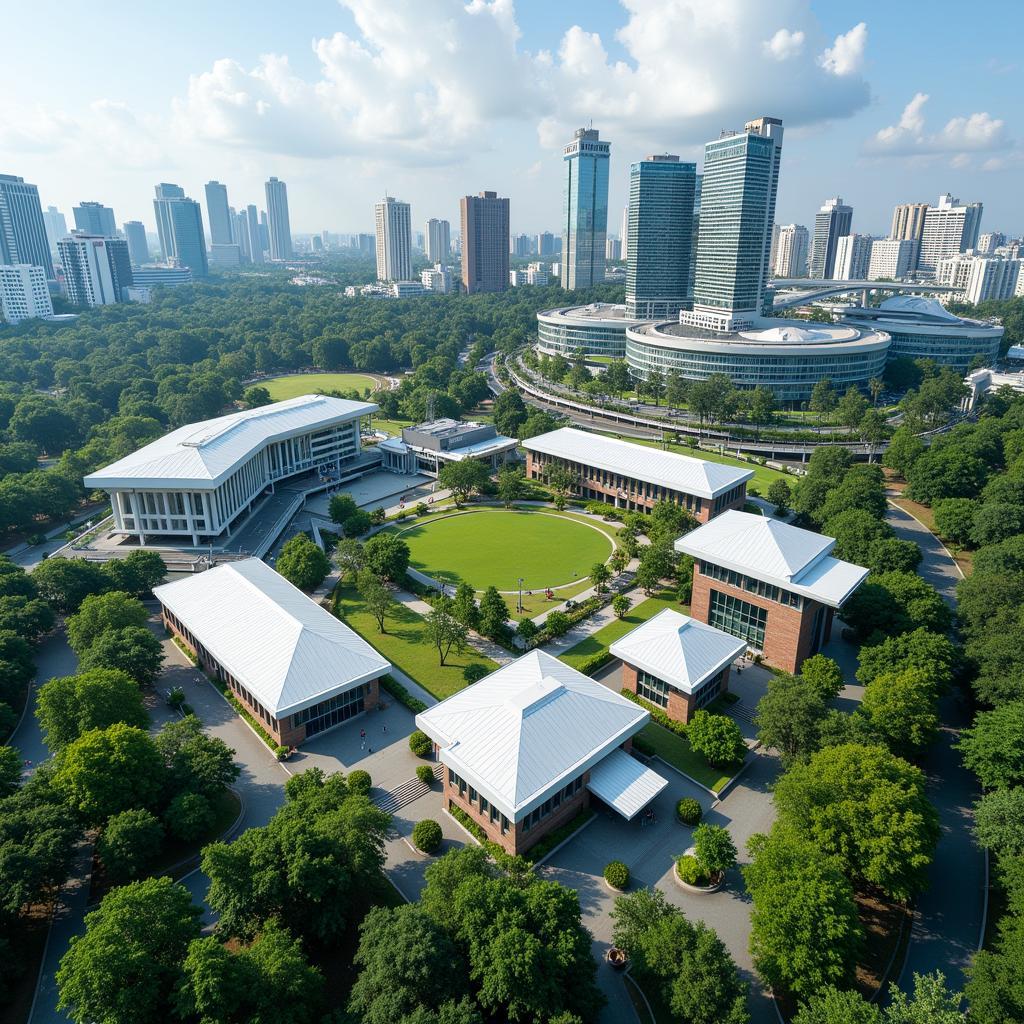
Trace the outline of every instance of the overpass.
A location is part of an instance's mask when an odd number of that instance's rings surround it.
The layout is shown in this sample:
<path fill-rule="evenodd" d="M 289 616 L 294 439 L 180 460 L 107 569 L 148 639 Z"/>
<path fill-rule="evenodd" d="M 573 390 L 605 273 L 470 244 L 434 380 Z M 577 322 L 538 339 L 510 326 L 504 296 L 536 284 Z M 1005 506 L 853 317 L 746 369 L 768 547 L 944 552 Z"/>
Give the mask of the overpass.
<path fill-rule="evenodd" d="M 856 292 L 862 293 L 861 305 L 867 305 L 867 292 L 872 291 L 927 294 L 943 293 L 951 294 L 963 291 L 955 287 L 913 282 L 873 281 L 863 280 L 830 280 L 799 278 L 786 279 L 776 279 L 769 282 L 768 287 L 774 294 L 773 309 L 776 311 L 791 308 L 821 299 Z"/>

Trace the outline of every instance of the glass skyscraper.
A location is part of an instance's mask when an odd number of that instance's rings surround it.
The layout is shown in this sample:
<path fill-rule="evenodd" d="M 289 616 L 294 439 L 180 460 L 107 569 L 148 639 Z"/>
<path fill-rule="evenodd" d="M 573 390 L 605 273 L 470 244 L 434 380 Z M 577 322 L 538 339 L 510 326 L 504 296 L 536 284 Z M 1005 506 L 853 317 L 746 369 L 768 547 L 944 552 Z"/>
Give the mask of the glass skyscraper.
<path fill-rule="evenodd" d="M 610 143 L 599 141 L 599 131 L 592 129 L 577 129 L 572 141 L 564 148 L 563 157 L 565 172 L 563 211 L 561 282 L 565 289 L 581 288 L 603 283 L 605 274 Z"/>
<path fill-rule="evenodd" d="M 155 187 L 154 207 L 162 255 L 165 262 L 177 260 L 180 265 L 190 268 L 194 278 L 206 277 L 208 273 L 208 261 L 201 210 L 198 203 L 184 195 L 184 190 L 174 184 L 162 183 Z"/>
<path fill-rule="evenodd" d="M 293 255 L 286 183 L 272 176 L 265 184 L 265 192 L 267 207 L 267 221 L 269 229 L 269 250 L 272 260 L 290 260 Z"/>
<path fill-rule="evenodd" d="M 0 264 L 24 264 L 42 267 L 48 279 L 54 279 L 54 270 L 37 185 L 26 183 L 22 177 L 0 174 Z"/>
<path fill-rule="evenodd" d="M 113 210 L 98 202 L 82 202 L 79 206 L 73 207 L 73 214 L 75 222 L 76 231 L 91 235 L 95 235 L 112 238 L 117 238 L 116 222 Z"/>
<path fill-rule="evenodd" d="M 652 156 L 631 165 L 628 214 L 626 299 L 627 317 L 634 319 L 662 319 L 673 317 L 692 303 L 691 270 L 696 177 L 696 164 L 681 162 L 678 156 L 665 154 Z"/>
<path fill-rule="evenodd" d="M 226 186 L 216 180 L 212 180 L 205 184 L 205 193 L 211 245 L 227 245 L 233 242 L 228 200 Z"/>
<path fill-rule="evenodd" d="M 822 279 L 831 279 L 834 275 L 837 244 L 839 238 L 850 234 L 853 212 L 852 207 L 845 205 L 839 196 L 827 200 L 816 214 L 814 232 L 809 262 L 811 278 Z"/>

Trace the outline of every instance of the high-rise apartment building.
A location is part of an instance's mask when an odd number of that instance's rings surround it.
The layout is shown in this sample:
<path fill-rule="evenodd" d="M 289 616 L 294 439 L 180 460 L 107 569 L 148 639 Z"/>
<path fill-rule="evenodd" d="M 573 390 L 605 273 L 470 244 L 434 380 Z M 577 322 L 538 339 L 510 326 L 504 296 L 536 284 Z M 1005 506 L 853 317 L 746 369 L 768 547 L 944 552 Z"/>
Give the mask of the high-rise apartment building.
<path fill-rule="evenodd" d="M 166 261 L 173 257 L 173 232 L 170 215 L 170 202 L 177 200 L 182 200 L 186 197 L 184 191 L 180 186 L 170 183 L 161 183 L 155 187 L 154 211 L 156 218 L 158 239 L 162 258 Z"/>
<path fill-rule="evenodd" d="M 533 254 L 533 239 L 528 234 L 520 233 L 510 237 L 510 253 L 517 257 L 526 258 Z"/>
<path fill-rule="evenodd" d="M 780 225 L 773 270 L 774 276 L 778 278 L 801 278 L 807 275 L 808 264 L 809 232 L 805 226 L 796 224 Z"/>
<path fill-rule="evenodd" d="M 923 232 L 926 213 L 928 209 L 928 203 L 909 203 L 897 205 L 894 209 L 889 238 L 897 240 L 909 240 L 920 243 Z"/>
<path fill-rule="evenodd" d="M 450 267 L 442 263 L 436 263 L 433 268 L 421 271 L 420 279 L 422 285 L 426 290 L 443 294 L 447 294 L 453 291 L 453 281 Z"/>
<path fill-rule="evenodd" d="M 810 259 L 810 278 L 829 279 L 834 278 L 836 248 L 840 237 L 851 234 L 853 208 L 844 204 L 841 197 L 834 197 L 827 200 L 822 206 L 816 216 Z"/>
<path fill-rule="evenodd" d="M 128 246 L 130 260 L 133 266 L 137 267 L 149 262 L 150 256 L 145 227 L 141 221 L 128 221 L 123 224 L 123 233 Z"/>
<path fill-rule="evenodd" d="M 449 258 L 451 253 L 450 236 L 450 221 L 432 218 L 427 221 L 424 234 L 426 242 L 426 252 L 428 259 L 435 264 L 440 263 L 444 264 Z"/>
<path fill-rule="evenodd" d="M 25 182 L 22 177 L 0 174 L 0 264 L 25 264 L 43 267 L 48 279 L 54 279 L 53 262 L 49 254 L 49 246 L 37 186 Z"/>
<path fill-rule="evenodd" d="M 262 248 L 265 253 L 270 253 L 270 238 L 268 216 L 266 210 L 261 210 L 259 214 L 259 228 Z"/>
<path fill-rule="evenodd" d="M 600 140 L 598 131 L 593 129 L 577 129 L 573 139 L 563 150 L 564 173 L 561 284 L 566 289 L 584 288 L 603 283 L 605 276 L 605 247 L 607 228 L 610 143 Z"/>
<path fill-rule="evenodd" d="M 628 203 L 623 209 L 620 225 L 621 257 L 624 261 L 628 259 L 628 238 L 629 216 L 629 206 Z"/>
<path fill-rule="evenodd" d="M 606 262 L 619 262 L 623 258 L 621 256 L 623 244 L 621 239 L 613 238 L 609 237 L 606 242 Z"/>
<path fill-rule="evenodd" d="M 412 246 L 411 209 L 408 203 L 387 196 L 375 205 L 375 218 L 376 238 L 375 247 L 378 279 L 382 281 L 408 281 L 412 279 L 411 250 Z"/>
<path fill-rule="evenodd" d="M 976 247 L 979 235 L 983 204 L 979 202 L 963 204 L 949 193 L 940 196 L 936 206 L 928 208 L 926 212 L 917 269 L 924 275 L 934 275 L 939 260 Z"/>
<path fill-rule="evenodd" d="M 630 167 L 629 219 L 627 233 L 626 316 L 630 319 L 671 319 L 693 303 L 690 289 L 694 200 L 696 184 L 696 164 L 681 161 L 677 155 L 659 154 L 634 163 Z"/>
<path fill-rule="evenodd" d="M 867 235 L 857 234 L 848 234 L 840 237 L 837 242 L 833 278 L 837 280 L 866 280 L 869 268 L 873 238 Z"/>
<path fill-rule="evenodd" d="M 232 230 L 226 186 L 218 181 L 212 180 L 205 184 L 205 194 L 211 246 L 233 244 Z"/>
<path fill-rule="evenodd" d="M 264 264 L 264 248 L 261 227 L 258 212 L 255 205 L 249 204 L 246 209 L 246 227 L 248 238 L 249 259 L 255 264 Z"/>
<path fill-rule="evenodd" d="M 271 258 L 275 260 L 290 260 L 293 255 L 286 184 L 275 177 L 270 177 L 265 184 L 265 190 L 267 206 L 267 218 L 270 237 L 269 242 Z"/>
<path fill-rule="evenodd" d="M 697 253 L 699 241 L 699 232 L 703 175 L 699 172 L 696 176 L 693 213 L 693 224 L 691 250 L 689 292 L 692 296 L 694 291 Z"/>
<path fill-rule="evenodd" d="M 900 280 L 906 278 L 915 270 L 918 248 L 917 239 L 891 238 L 874 240 L 872 243 L 867 276 L 868 280 Z"/>
<path fill-rule="evenodd" d="M 550 232 L 542 232 L 537 235 L 536 242 L 537 254 L 541 256 L 552 255 L 555 251 L 555 236 Z"/>
<path fill-rule="evenodd" d="M 123 301 L 125 289 L 133 285 L 133 276 L 127 242 L 121 239 L 77 234 L 59 241 L 59 250 L 69 300 L 74 304 L 87 307 L 112 304 Z"/>
<path fill-rule="evenodd" d="M 0 319 L 10 324 L 16 324 L 27 319 L 53 316 L 52 304 L 44 268 L 25 264 L 0 264 Z"/>
<path fill-rule="evenodd" d="M 743 330 L 762 314 L 769 271 L 769 259 L 783 138 L 782 120 L 771 117 L 761 117 L 746 123 L 744 132 L 724 132 L 719 139 L 706 143 L 701 190 L 700 223 L 692 313 L 683 312 L 679 318 L 688 325 L 721 331 Z"/>
<path fill-rule="evenodd" d="M 98 202 L 89 201 L 72 208 L 77 231 L 86 234 L 113 238 L 118 237 L 115 218 L 113 210 Z"/>
<path fill-rule="evenodd" d="M 470 294 L 481 292 L 503 292 L 509 287 L 509 199 L 498 197 L 494 191 L 484 191 L 475 196 L 463 196 L 460 200 L 462 251 L 462 281 L 466 292 Z"/>
<path fill-rule="evenodd" d="M 208 259 L 200 204 L 185 195 L 183 189 L 174 184 L 162 183 L 155 187 L 154 209 L 162 255 L 165 263 L 174 261 L 190 269 L 194 278 L 202 278 L 208 275 Z"/>
<path fill-rule="evenodd" d="M 56 257 L 58 252 L 57 245 L 58 241 L 69 234 L 64 214 L 53 206 L 48 206 L 43 215 L 45 231 L 50 251 L 51 257 Z"/>
<path fill-rule="evenodd" d="M 975 304 L 986 301 L 997 301 L 1010 299 L 1021 293 L 1022 273 L 1023 260 L 978 256 L 972 258 L 971 269 L 964 295 L 966 301 Z"/>
<path fill-rule="evenodd" d="M 979 235 L 977 244 L 975 248 L 975 252 L 980 255 L 991 255 L 995 253 L 996 249 L 1006 245 L 1007 239 L 1005 234 L 1001 232 L 990 232 Z"/>

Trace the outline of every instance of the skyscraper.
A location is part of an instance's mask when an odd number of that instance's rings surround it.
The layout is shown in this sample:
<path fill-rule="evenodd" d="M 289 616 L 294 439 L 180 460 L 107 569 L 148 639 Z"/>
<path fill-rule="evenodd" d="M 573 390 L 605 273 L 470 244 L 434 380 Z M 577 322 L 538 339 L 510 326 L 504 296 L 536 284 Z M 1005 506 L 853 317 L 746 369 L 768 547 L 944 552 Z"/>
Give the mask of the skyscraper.
<path fill-rule="evenodd" d="M 98 202 L 89 201 L 72 208 L 77 231 L 87 234 L 113 238 L 117 237 L 116 221 L 113 210 Z"/>
<path fill-rule="evenodd" d="M 211 245 L 224 245 L 233 243 L 228 200 L 226 186 L 215 180 L 210 180 L 205 186 L 205 193 Z"/>
<path fill-rule="evenodd" d="M 446 263 L 451 254 L 450 237 L 450 224 L 448 220 L 441 220 L 432 218 L 427 221 L 424 234 L 426 241 L 426 251 L 428 259 L 434 263 Z"/>
<path fill-rule="evenodd" d="M 873 240 L 871 236 L 860 234 L 849 234 L 841 237 L 837 240 L 833 278 L 837 280 L 865 280 L 869 270 Z"/>
<path fill-rule="evenodd" d="M 269 234 L 269 247 L 272 260 L 290 260 L 293 255 L 286 184 L 275 177 L 270 177 L 265 184 Z"/>
<path fill-rule="evenodd" d="M 867 276 L 869 280 L 898 280 L 907 277 L 914 269 L 918 252 L 918 242 L 914 239 L 892 239 L 876 240 L 872 243 Z"/>
<path fill-rule="evenodd" d="M 68 231 L 64 215 L 55 206 L 48 206 L 47 210 L 43 212 L 43 216 L 46 235 L 52 257 L 56 257 L 58 252 L 57 245 L 58 240 L 68 235 Z"/>
<path fill-rule="evenodd" d="M 49 280 L 54 278 L 53 262 L 49 254 L 49 246 L 37 186 L 25 182 L 22 177 L 0 174 L 0 264 L 25 264 L 43 267 Z"/>
<path fill-rule="evenodd" d="M 920 242 L 923 231 L 926 212 L 928 208 L 928 203 L 909 203 L 897 205 L 894 209 L 889 238 L 897 240 L 911 240 Z"/>
<path fill-rule="evenodd" d="M 629 220 L 629 207 L 628 203 L 623 209 L 620 227 L 621 253 L 621 259 L 628 260 L 628 242 Z"/>
<path fill-rule="evenodd" d="M 382 281 L 407 281 L 412 279 L 411 249 L 412 245 L 411 230 L 411 209 L 409 204 L 387 196 L 375 205 L 376 252 L 377 278 Z"/>
<path fill-rule="evenodd" d="M 122 302 L 124 289 L 134 284 L 127 242 L 121 239 L 77 234 L 59 241 L 59 249 L 69 301 L 80 306 L 93 307 Z"/>
<path fill-rule="evenodd" d="M 607 227 L 610 144 L 599 140 L 599 131 L 592 129 L 577 129 L 573 139 L 563 150 L 564 176 L 561 281 L 563 287 L 571 290 L 603 283 L 605 275 L 605 248 Z"/>
<path fill-rule="evenodd" d="M 12 265 L 0 264 L 0 322 L 5 321 L 10 324 L 16 324 L 26 319 L 53 316 L 52 304 L 44 268 L 32 265 L 20 264 Z"/>
<path fill-rule="evenodd" d="M 177 200 L 181 200 L 185 198 L 184 190 L 178 185 L 169 183 L 161 183 L 155 187 L 154 209 L 156 218 L 158 238 L 162 257 L 165 262 L 171 259 L 174 255 L 173 231 L 171 223 L 170 208 L 170 202 Z"/>
<path fill-rule="evenodd" d="M 816 215 L 810 260 L 810 277 L 818 279 L 831 279 L 834 275 L 836 247 L 839 237 L 850 234 L 853 211 L 852 207 L 845 205 L 840 196 L 827 199 Z"/>
<path fill-rule="evenodd" d="M 693 326 L 722 331 L 740 330 L 762 314 L 769 259 L 783 137 L 782 121 L 771 116 L 748 121 L 743 132 L 727 132 L 705 146 L 701 194 L 700 223 L 692 313 L 681 313 L 681 320 Z"/>
<path fill-rule="evenodd" d="M 477 196 L 465 196 L 460 199 L 462 250 L 462 282 L 467 293 L 490 292 L 502 292 L 509 287 L 509 199 L 498 197 L 494 191 L 483 191 Z"/>
<path fill-rule="evenodd" d="M 677 155 L 663 154 L 650 156 L 630 165 L 629 217 L 625 247 L 627 251 L 626 301 L 627 317 L 631 319 L 661 319 L 674 317 L 693 302 L 690 288 L 696 164 L 681 161 Z"/>
<path fill-rule="evenodd" d="M 537 235 L 537 253 L 542 256 L 554 254 L 555 249 L 555 240 L 554 235 L 550 232 L 542 232 Z"/>
<path fill-rule="evenodd" d="M 809 238 L 809 232 L 804 225 L 791 224 L 780 226 L 773 272 L 777 278 L 798 278 L 806 276 Z"/>
<path fill-rule="evenodd" d="M 253 264 L 264 264 L 264 251 L 262 234 L 258 211 L 255 205 L 249 204 L 246 209 L 246 224 L 248 235 L 249 256 Z"/>
<path fill-rule="evenodd" d="M 247 214 L 245 210 L 237 212 L 233 207 L 229 209 L 232 232 L 232 240 L 239 248 L 240 263 L 248 263 L 251 259 Z"/>
<path fill-rule="evenodd" d="M 926 210 L 917 269 L 924 274 L 934 275 L 939 260 L 973 248 L 977 245 L 983 208 L 980 202 L 963 204 L 949 193 L 939 197 L 938 204 Z"/>
<path fill-rule="evenodd" d="M 128 246 L 129 254 L 132 265 L 137 267 L 149 262 L 150 256 L 145 227 L 141 221 L 128 221 L 123 226 L 123 231 Z"/>
<path fill-rule="evenodd" d="M 266 210 L 261 210 L 259 214 L 259 220 L 261 243 L 264 253 L 270 253 L 270 236 L 269 231 L 268 216 Z"/>

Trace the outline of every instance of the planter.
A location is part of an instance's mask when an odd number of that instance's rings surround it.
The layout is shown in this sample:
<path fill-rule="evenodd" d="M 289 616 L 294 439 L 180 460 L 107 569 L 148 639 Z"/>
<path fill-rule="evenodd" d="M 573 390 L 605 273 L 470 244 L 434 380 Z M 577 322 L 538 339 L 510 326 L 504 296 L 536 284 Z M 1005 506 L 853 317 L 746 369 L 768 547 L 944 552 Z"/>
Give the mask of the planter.
<path fill-rule="evenodd" d="M 601 877 L 604 884 L 608 889 L 610 891 L 615 894 L 623 894 L 627 892 L 629 888 L 620 888 L 613 885 L 605 878 Z"/>
<path fill-rule="evenodd" d="M 720 874 L 717 879 L 707 886 L 700 886 L 692 885 L 686 882 L 679 876 L 677 868 L 674 862 L 673 867 L 673 876 L 676 883 L 685 891 L 695 894 L 710 894 L 718 892 L 724 887 L 725 881 L 725 877 L 724 873 Z"/>
<path fill-rule="evenodd" d="M 625 951 L 618 947 L 613 946 L 608 949 L 605 954 L 604 959 L 614 970 L 621 971 L 625 969 L 629 964 L 629 958 Z"/>

